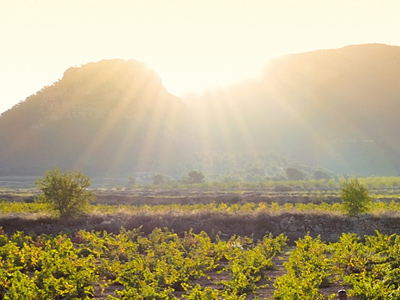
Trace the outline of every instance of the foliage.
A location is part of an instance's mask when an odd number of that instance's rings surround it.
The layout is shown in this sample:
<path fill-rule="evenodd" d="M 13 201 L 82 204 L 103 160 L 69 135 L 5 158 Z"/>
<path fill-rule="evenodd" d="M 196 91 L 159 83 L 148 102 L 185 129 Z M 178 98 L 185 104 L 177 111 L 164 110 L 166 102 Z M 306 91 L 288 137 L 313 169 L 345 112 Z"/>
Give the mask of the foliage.
<path fill-rule="evenodd" d="M 71 240 L 65 236 L 60 235 L 55 238 L 40 236 L 35 239 L 29 236 L 25 236 L 20 232 L 18 232 L 11 237 L 2 235 L 2 238 L 8 241 L 0 247 L 0 299 L 7 299 L 87 299 L 93 296 L 94 289 L 93 284 L 98 281 L 98 276 L 95 272 L 95 262 L 93 257 L 78 257 L 77 253 Z"/>
<path fill-rule="evenodd" d="M 356 215 L 362 213 L 368 212 L 372 199 L 368 194 L 368 189 L 361 184 L 357 179 L 350 179 L 349 181 L 344 183 L 340 193 L 343 202 L 343 206 L 348 215 Z"/>
<path fill-rule="evenodd" d="M 197 234 L 191 231 L 179 235 L 167 229 L 156 228 L 147 236 L 138 228 L 129 231 L 122 228 L 119 233 L 79 231 L 69 236 L 60 234 L 56 236 L 30 236 L 18 231 L 10 237 L 0 230 L 0 299 L 89 299 L 94 297 L 96 287 L 107 288 L 108 284 L 118 287 L 112 295 L 108 293 L 107 299 L 190 299 L 194 300 L 207 299 L 257 299 L 257 291 L 268 283 L 267 272 L 275 267 L 272 261 L 285 247 L 287 238 L 283 235 L 276 237 L 269 235 L 257 241 L 249 237 L 233 236 L 226 241 L 218 237 L 213 242 L 204 231 Z M 339 241 L 329 244 L 308 235 L 296 241 L 296 245 L 290 252 L 288 261 L 284 263 L 287 273 L 275 279 L 273 299 L 290 300 L 325 299 L 320 288 L 331 285 L 345 285 L 349 295 L 363 300 L 400 299 L 400 236 L 396 234 L 386 235 L 378 232 L 374 235 L 359 237 L 352 233 L 342 235 Z M 223 274 L 223 280 L 214 281 L 209 277 L 210 272 Z M 327 299 L 334 299 L 333 293 Z M 97 294 L 104 293 L 98 289 Z"/>
<path fill-rule="evenodd" d="M 318 170 L 315 171 L 313 175 L 316 180 L 324 179 L 327 180 L 331 179 L 331 176 L 326 171 L 318 169 Z"/>
<path fill-rule="evenodd" d="M 400 236 L 395 234 L 389 236 L 381 234 L 377 231 L 375 236 L 365 236 L 365 242 L 363 243 L 353 234 L 344 234 L 338 243 L 334 244 L 335 253 L 332 258 L 332 262 L 338 265 L 339 272 L 343 277 L 344 283 L 353 287 L 349 294 L 353 296 L 357 296 L 360 299 L 398 299 L 400 295 L 399 289 L 400 285 L 399 274 L 400 276 L 400 262 L 399 258 L 400 250 Z"/>
<path fill-rule="evenodd" d="M 101 280 L 106 283 L 103 288 L 110 284 L 118 285 L 120 288 L 115 291 L 115 296 L 109 295 L 107 299 L 176 299 L 174 291 L 185 291 L 183 297 L 189 299 L 244 299 L 245 293 L 255 293 L 256 285 L 263 271 L 268 268 L 273 268 L 272 259 L 285 246 L 286 238 L 282 235 L 276 238 L 269 236 L 264 237 L 263 241 L 256 242 L 249 238 L 233 237 L 228 241 L 218 239 L 215 243 L 203 232 L 196 234 L 191 231 L 186 233 L 181 237 L 169 230 L 156 228 L 147 236 L 140 232 L 140 228 L 128 231 L 122 228 L 119 234 L 80 231 L 69 237 L 62 235 L 52 237 L 43 235 L 34 237 L 19 232 L 10 237 L 0 233 L 0 299 L 88 299 L 94 296 L 94 285 Z M 209 280 L 207 273 L 218 269 L 231 274 L 231 279 L 220 284 L 226 289 L 213 290 L 209 288 L 203 289 L 193 281 L 199 278 Z M 229 258 L 229 265 L 226 269 L 219 267 L 223 260 Z M 234 283 L 242 283 L 237 288 Z"/>
<path fill-rule="evenodd" d="M 286 300 L 287 299 L 319 299 L 323 300 L 324 299 L 323 295 L 319 293 L 319 287 L 327 285 L 329 282 L 331 266 L 329 260 L 324 254 L 326 250 L 326 245 L 318 238 L 314 239 L 308 235 L 303 239 L 299 239 L 296 243 L 296 248 L 290 255 L 288 262 L 284 263 L 287 273 L 276 280 L 274 284 L 276 289 L 274 293 L 274 299 Z"/>
<path fill-rule="evenodd" d="M 281 235 L 274 239 L 271 235 L 264 237 L 263 241 L 259 241 L 256 247 L 249 248 L 248 245 L 253 242 L 250 238 L 245 239 L 233 237 L 229 240 L 228 245 L 231 248 L 224 255 L 230 264 L 222 271 L 227 270 L 231 273 L 231 279 L 222 281 L 220 282 L 230 294 L 239 294 L 254 293 L 260 288 L 265 287 L 259 283 L 264 279 L 265 271 L 275 268 L 272 262 L 272 258 L 278 253 L 282 251 L 282 247 L 286 245 L 287 238 L 283 235 Z"/>
<path fill-rule="evenodd" d="M 169 181 L 167 176 L 162 174 L 156 174 L 152 176 L 152 181 L 153 185 L 159 185 L 164 184 L 169 182 L 167 181 Z"/>
<path fill-rule="evenodd" d="M 305 173 L 301 171 L 296 168 L 287 168 L 286 171 L 286 175 L 289 181 L 290 180 L 304 180 L 306 176 L 306 174 Z"/>
<path fill-rule="evenodd" d="M 205 178 L 204 174 L 203 173 L 199 171 L 194 170 L 192 171 L 191 171 L 186 175 L 182 177 L 182 181 L 183 183 L 192 184 L 196 184 L 204 182 Z"/>
<path fill-rule="evenodd" d="M 65 219 L 75 217 L 84 212 L 90 202 L 94 201 L 94 193 L 87 190 L 91 183 L 90 178 L 84 175 L 78 170 L 73 173 L 69 171 L 64 173 L 58 168 L 47 171 L 44 178 L 35 180 L 36 187 L 43 193 L 37 198 L 37 201 L 49 204 L 52 208 L 58 212 L 61 219 Z"/>
<path fill-rule="evenodd" d="M 161 205 L 133 205 L 118 205 L 97 204 L 89 208 L 93 213 L 114 214 L 119 214 L 122 212 L 126 214 L 146 214 L 158 216 L 159 213 L 169 213 L 172 211 L 178 215 L 197 214 L 214 212 L 215 213 L 219 212 L 225 216 L 233 214 L 244 213 L 248 216 L 255 215 L 259 213 L 304 213 L 333 214 L 337 215 L 339 212 L 344 210 L 342 203 L 331 203 L 323 201 L 319 203 L 286 203 L 282 205 L 276 202 L 269 203 L 263 202 L 255 203 L 251 202 L 243 203 L 236 203 L 236 202 L 216 204 L 218 203 L 175 204 Z M 34 203 L 12 202 L 0 201 L 0 214 L 21 213 L 21 214 L 38 213 L 46 214 L 47 204 L 35 202 Z M 373 202 L 370 207 L 370 213 L 376 215 L 400 213 L 400 203 L 393 200 L 389 202 Z M 310 194 L 310 199 L 324 200 L 325 195 Z M 294 193 L 294 197 L 302 194 Z"/>

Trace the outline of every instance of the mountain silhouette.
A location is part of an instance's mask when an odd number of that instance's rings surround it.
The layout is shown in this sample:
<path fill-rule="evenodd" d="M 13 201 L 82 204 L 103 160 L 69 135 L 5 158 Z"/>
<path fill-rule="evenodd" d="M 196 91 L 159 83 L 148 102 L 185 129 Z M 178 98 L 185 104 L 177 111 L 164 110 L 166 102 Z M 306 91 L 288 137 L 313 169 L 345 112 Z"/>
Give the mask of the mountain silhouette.
<path fill-rule="evenodd" d="M 0 116 L 0 172 L 4 174 L 22 174 L 35 175 L 54 167 L 69 169 L 78 168 L 92 174 L 110 174 L 134 171 L 148 171 L 156 168 L 167 169 L 176 163 L 175 158 L 185 153 L 185 127 L 183 123 L 188 116 L 188 109 L 181 100 L 166 91 L 156 73 L 144 64 L 133 60 L 105 60 L 66 70 L 61 80 L 44 88 L 4 113 Z"/>
<path fill-rule="evenodd" d="M 202 94 L 181 99 L 167 92 L 156 73 L 143 63 L 133 60 L 105 60 L 67 69 L 60 80 L 30 96 L 0 116 L 0 175 L 39 175 L 48 168 L 79 169 L 91 175 L 124 174 L 147 171 L 179 176 L 182 172 L 195 169 L 206 171 L 214 176 L 238 173 L 246 167 L 256 170 L 257 176 L 268 174 L 270 165 L 277 171 L 281 166 L 265 157 L 263 153 L 273 153 L 304 166 L 323 168 L 339 174 L 381 175 L 400 175 L 400 133 L 398 129 L 398 112 L 400 108 L 400 47 L 377 44 L 366 44 L 283 56 L 273 60 L 267 65 L 259 78 L 246 80 L 225 88 L 206 91 Z M 241 162 L 228 158 L 232 154 L 237 154 Z"/>
<path fill-rule="evenodd" d="M 202 135 L 203 148 L 221 151 L 232 149 L 243 151 L 274 151 L 292 159 L 308 165 L 323 167 L 338 173 L 369 175 L 398 175 L 400 170 L 400 134 L 398 128 L 398 112 L 400 108 L 400 47 L 376 44 L 346 46 L 340 49 L 322 50 L 285 56 L 272 60 L 259 78 L 242 82 L 225 89 L 215 90 L 188 100 L 192 107 L 198 111 L 199 124 L 208 123 L 206 127 L 201 124 L 199 131 Z"/>

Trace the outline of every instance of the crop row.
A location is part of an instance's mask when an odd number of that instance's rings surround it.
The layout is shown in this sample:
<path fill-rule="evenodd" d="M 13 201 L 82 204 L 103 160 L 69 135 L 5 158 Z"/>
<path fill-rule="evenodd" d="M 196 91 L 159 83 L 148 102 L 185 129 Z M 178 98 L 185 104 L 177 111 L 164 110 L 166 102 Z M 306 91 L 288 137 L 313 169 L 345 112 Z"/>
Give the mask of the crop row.
<path fill-rule="evenodd" d="M 127 231 L 122 228 L 119 234 L 79 231 L 69 236 L 64 235 L 50 236 L 31 236 L 18 232 L 10 236 L 0 232 L 0 299 L 90 299 L 95 297 L 105 299 L 245 299 L 249 294 L 256 300 L 258 291 L 268 283 L 267 271 L 275 268 L 273 260 L 286 246 L 286 237 L 282 235 L 277 237 L 267 236 L 258 241 L 248 237 L 233 236 L 228 240 L 222 240 L 217 237 L 213 242 L 206 233 L 185 232 L 181 235 L 168 230 L 155 229 L 146 237 L 138 229 Z M 400 236 L 395 234 L 388 236 L 376 231 L 376 235 L 359 237 L 351 233 L 343 234 L 339 241 L 329 244 L 308 235 L 298 240 L 284 266 L 287 272 L 275 280 L 272 299 L 332 299 L 334 295 L 324 295 L 320 290 L 330 285 L 345 285 L 349 291 L 349 295 L 362 299 L 400 299 Z M 115 292 L 107 295 L 103 292 L 110 286 L 116 287 Z M 210 273 L 222 275 L 218 281 L 210 277 Z M 212 281 L 216 288 L 198 283 Z"/>
<path fill-rule="evenodd" d="M 206 294 L 225 299 L 238 299 L 246 294 L 256 292 L 266 270 L 273 267 L 272 258 L 285 246 L 286 238 L 282 235 L 275 238 L 271 236 L 265 237 L 262 241 L 254 242 L 251 238 L 234 236 L 228 241 L 217 240 L 213 243 L 205 232 L 197 234 L 187 231 L 182 237 L 168 230 L 155 229 L 150 235 L 144 236 L 137 230 L 127 231 L 122 229 L 118 235 L 105 233 L 80 231 L 69 237 L 65 235 L 51 236 L 31 236 L 18 232 L 10 237 L 4 234 L 0 234 L 0 299 L 89 299 L 95 296 L 95 287 L 101 284 L 103 291 L 108 285 L 119 286 L 113 295 L 107 295 L 107 299 L 177 299 L 175 295 L 179 291 L 184 299 L 203 299 Z M 209 271 L 217 271 L 229 275 L 218 283 L 224 288 L 220 290 L 204 289 L 193 281 L 199 278 L 207 278 Z"/>
<path fill-rule="evenodd" d="M 288 272 L 276 280 L 274 284 L 276 288 L 273 299 L 326 299 L 320 292 L 320 288 L 338 281 L 349 288 L 349 295 L 361 299 L 378 300 L 400 299 L 400 236 L 395 234 L 389 236 L 376 232 L 376 235 L 365 236 L 361 238 L 352 233 L 344 234 L 337 243 L 325 244 L 318 238 L 313 239 L 309 235 L 296 242 L 296 248 L 291 254 L 288 261 L 284 265 Z M 328 299 L 332 299 L 336 296 L 332 294 Z"/>
<path fill-rule="evenodd" d="M 191 213 L 205 211 L 203 212 L 216 211 L 227 213 L 250 212 L 276 213 L 291 212 L 315 212 L 338 213 L 346 213 L 341 203 L 329 203 L 325 202 L 315 203 L 287 203 L 281 204 L 274 202 L 270 204 L 263 202 L 256 203 L 252 202 L 242 203 L 215 203 L 203 204 L 183 205 L 179 204 L 161 205 L 143 205 L 139 206 L 129 205 L 90 205 L 88 213 L 118 213 L 122 212 L 127 213 L 158 213 L 174 211 Z M 49 213 L 48 207 L 41 203 L 7 202 L 4 201 L 0 203 L 0 214 L 31 213 Z M 377 214 L 391 212 L 400 213 L 400 202 L 392 200 L 390 201 L 375 201 L 371 204 L 370 213 Z"/>

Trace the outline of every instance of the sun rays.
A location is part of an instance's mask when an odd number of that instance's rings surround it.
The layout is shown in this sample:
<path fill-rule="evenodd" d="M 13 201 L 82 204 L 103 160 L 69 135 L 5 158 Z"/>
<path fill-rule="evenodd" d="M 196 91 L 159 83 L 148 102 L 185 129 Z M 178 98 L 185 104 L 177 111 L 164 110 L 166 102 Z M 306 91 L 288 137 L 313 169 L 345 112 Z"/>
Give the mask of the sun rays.
<path fill-rule="evenodd" d="M 110 85 L 109 81 L 116 82 L 111 84 L 119 84 L 123 86 L 117 86 L 112 94 L 107 96 L 112 103 L 106 104 L 109 110 L 101 115 L 102 119 L 98 127 L 93 131 L 94 135 L 89 137 L 86 147 L 76 163 L 76 167 L 95 163 L 99 159 L 108 169 L 102 171 L 110 174 L 125 173 L 131 173 L 137 171 L 147 171 L 153 168 L 157 168 L 174 155 L 180 142 L 176 134 L 180 127 L 180 120 L 183 116 L 181 100 L 167 93 L 165 89 L 160 85 L 160 81 L 152 69 L 144 68 L 140 73 L 135 67 L 135 63 L 125 62 L 135 69 L 131 75 L 126 75 L 131 71 L 122 69 L 108 70 L 107 74 L 100 73 L 94 74 L 97 85 Z M 98 105 L 102 105 L 100 96 Z M 121 84 L 120 80 L 129 82 Z"/>

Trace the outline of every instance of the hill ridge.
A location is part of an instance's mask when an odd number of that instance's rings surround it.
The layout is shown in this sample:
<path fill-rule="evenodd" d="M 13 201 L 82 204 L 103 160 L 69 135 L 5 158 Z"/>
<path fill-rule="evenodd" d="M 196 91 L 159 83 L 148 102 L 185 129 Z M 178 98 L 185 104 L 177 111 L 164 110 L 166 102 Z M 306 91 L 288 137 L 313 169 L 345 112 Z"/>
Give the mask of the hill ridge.
<path fill-rule="evenodd" d="M 339 174 L 382 175 L 400 175 L 400 134 L 397 129 L 400 91 L 400 47 L 381 44 L 347 45 L 339 49 L 325 49 L 282 56 L 271 61 L 259 78 L 243 82 L 225 89 L 206 93 L 204 97 L 181 99 L 167 92 L 156 72 L 143 63 L 133 60 L 105 60 L 67 69 L 61 79 L 50 86 L 45 87 L 0 116 L 0 175 L 36 175 L 51 167 L 79 168 L 92 174 L 127 174 L 144 171 L 180 176 L 182 172 L 196 169 L 204 172 L 210 178 L 235 177 L 243 171 L 258 170 L 250 178 L 282 178 L 288 159 L 304 171 L 308 168 L 323 168 Z M 266 158 L 265 153 L 275 153 L 287 161 L 273 155 Z M 236 155 L 236 162 L 226 159 L 232 154 Z"/>

